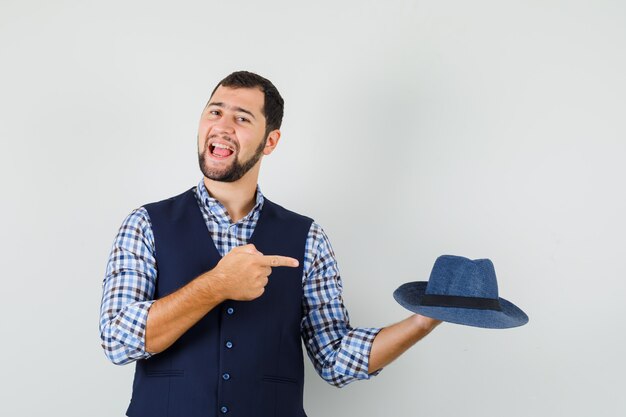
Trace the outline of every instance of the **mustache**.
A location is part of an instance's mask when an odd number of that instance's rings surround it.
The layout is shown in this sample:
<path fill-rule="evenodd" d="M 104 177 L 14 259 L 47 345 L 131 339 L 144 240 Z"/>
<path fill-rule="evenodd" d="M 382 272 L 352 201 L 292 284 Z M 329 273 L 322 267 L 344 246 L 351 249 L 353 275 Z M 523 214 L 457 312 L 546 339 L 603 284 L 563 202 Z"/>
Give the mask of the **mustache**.
<path fill-rule="evenodd" d="M 206 142 L 208 147 L 208 143 L 212 140 L 218 138 L 232 146 L 233 146 L 233 148 L 237 150 L 238 148 L 238 143 L 234 140 L 228 135 L 222 134 L 212 134 L 208 136 Z"/>

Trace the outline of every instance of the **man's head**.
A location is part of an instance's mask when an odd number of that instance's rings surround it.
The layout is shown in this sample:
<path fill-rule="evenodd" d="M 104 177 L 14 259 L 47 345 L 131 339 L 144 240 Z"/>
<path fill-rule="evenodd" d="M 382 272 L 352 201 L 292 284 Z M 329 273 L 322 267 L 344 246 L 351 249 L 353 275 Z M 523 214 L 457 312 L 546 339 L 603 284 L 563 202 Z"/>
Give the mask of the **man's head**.
<path fill-rule="evenodd" d="M 270 81 L 251 72 L 240 71 L 231 74 L 217 84 L 201 116 L 198 133 L 198 153 L 200 167 L 205 177 L 216 181 L 233 182 L 238 180 L 255 167 L 258 176 L 258 163 L 262 155 L 270 154 L 278 143 L 283 113 L 283 99 Z"/>
<path fill-rule="evenodd" d="M 218 83 L 211 94 L 211 98 L 220 86 L 236 89 L 241 88 L 259 89 L 264 95 L 264 104 L 261 110 L 266 122 L 265 137 L 273 130 L 280 129 L 282 122 L 284 106 L 284 101 L 275 86 L 267 79 L 254 73 L 246 71 L 238 71 L 230 74 Z"/>

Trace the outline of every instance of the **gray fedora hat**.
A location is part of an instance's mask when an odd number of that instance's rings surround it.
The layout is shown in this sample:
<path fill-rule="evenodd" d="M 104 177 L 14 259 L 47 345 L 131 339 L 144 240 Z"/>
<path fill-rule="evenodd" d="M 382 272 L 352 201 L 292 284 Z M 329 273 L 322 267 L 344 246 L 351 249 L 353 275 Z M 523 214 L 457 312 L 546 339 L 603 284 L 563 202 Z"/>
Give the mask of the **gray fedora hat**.
<path fill-rule="evenodd" d="M 443 255 L 438 257 L 434 265 L 428 282 L 418 281 L 405 283 L 395 290 L 393 294 L 395 300 L 401 305 L 411 311 L 429 317 L 452 323 L 485 328 L 509 328 L 523 325 L 528 322 L 528 316 L 519 308 L 509 301 L 499 297 L 497 281 L 493 263 L 488 259 L 471 260 L 463 257 L 450 255 Z"/>

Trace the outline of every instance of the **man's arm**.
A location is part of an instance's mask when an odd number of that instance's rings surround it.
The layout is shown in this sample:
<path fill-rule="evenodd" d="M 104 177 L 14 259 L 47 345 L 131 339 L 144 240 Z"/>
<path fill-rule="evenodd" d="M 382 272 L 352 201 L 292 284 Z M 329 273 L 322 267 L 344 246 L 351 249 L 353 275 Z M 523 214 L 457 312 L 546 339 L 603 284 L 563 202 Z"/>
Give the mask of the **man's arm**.
<path fill-rule="evenodd" d="M 393 361 L 417 342 L 430 333 L 441 321 L 415 314 L 402 321 L 382 329 L 377 335 L 373 342 L 369 358 L 369 366 L 368 373 L 376 372 Z"/>
<path fill-rule="evenodd" d="M 151 357 L 145 350 L 145 327 L 154 292 L 157 272 L 154 254 L 154 241 L 150 221 L 146 209 L 140 208 L 131 212 L 123 221 L 113 243 L 107 264 L 105 277 L 103 281 L 103 293 L 101 302 L 99 327 L 102 346 L 108 359 L 115 364 L 123 365 L 136 360 Z"/>
<path fill-rule="evenodd" d="M 341 387 L 360 379 L 369 379 L 372 375 L 368 371 L 368 362 L 372 344 L 380 328 L 353 328 L 350 324 L 348 312 L 343 303 L 342 294 L 343 288 L 334 253 L 328 239 L 321 226 L 313 222 L 310 229 L 305 248 L 303 287 L 303 317 L 301 325 L 302 337 L 309 357 L 319 375 L 332 386 Z"/>
<path fill-rule="evenodd" d="M 234 248 L 219 261 L 215 268 L 204 273 L 180 289 L 166 296 L 155 301 L 150 309 L 147 321 L 146 338 L 146 350 L 152 354 L 161 352 L 170 346 L 192 326 L 211 310 L 226 299 L 245 301 L 249 301 L 261 296 L 265 290 L 272 267 L 285 266 L 296 267 L 299 262 L 295 259 L 282 256 L 264 255 L 256 249 L 252 243 Z"/>
<path fill-rule="evenodd" d="M 100 312 L 100 332 L 102 345 L 108 358 L 115 364 L 124 364 L 140 359 L 145 359 L 168 348 L 184 333 L 207 313 L 226 299 L 249 301 L 262 295 L 273 266 L 298 266 L 298 260 L 289 257 L 261 254 L 252 244 L 236 247 L 223 257 L 215 268 L 202 274 L 180 289 L 155 301 L 154 296 L 157 273 L 154 238 L 148 212 L 142 207 L 131 212 L 123 222 L 115 239 L 107 265 L 107 271 L 103 284 L 103 294 Z"/>
<path fill-rule="evenodd" d="M 215 284 L 213 277 L 209 271 L 199 276 L 180 289 L 164 297 L 154 301 L 148 313 L 145 338 L 145 348 L 151 355 L 162 352 L 170 346 L 207 313 L 225 300 Z"/>
<path fill-rule="evenodd" d="M 378 374 L 386 366 L 431 331 L 440 322 L 423 316 L 414 315 L 396 324 L 383 328 L 354 328 L 350 326 L 348 313 L 343 303 L 342 294 L 342 284 L 334 254 L 328 238 L 320 226 L 314 222 L 311 227 L 307 241 L 305 256 L 305 266 L 302 335 L 309 356 L 319 375 L 329 383 L 337 387 L 342 387 L 356 380 L 367 379 Z"/>

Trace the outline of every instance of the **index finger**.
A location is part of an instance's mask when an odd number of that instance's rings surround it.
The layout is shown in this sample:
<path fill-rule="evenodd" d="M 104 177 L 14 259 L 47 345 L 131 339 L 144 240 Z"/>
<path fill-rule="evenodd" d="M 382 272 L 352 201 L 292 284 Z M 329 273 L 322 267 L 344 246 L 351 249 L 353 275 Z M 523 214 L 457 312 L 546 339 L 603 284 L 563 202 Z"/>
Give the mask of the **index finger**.
<path fill-rule="evenodd" d="M 277 255 L 262 255 L 263 261 L 263 265 L 272 267 L 285 266 L 292 267 L 296 267 L 299 265 L 299 261 L 297 259 L 289 257 Z"/>

